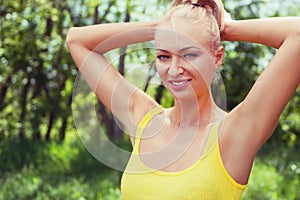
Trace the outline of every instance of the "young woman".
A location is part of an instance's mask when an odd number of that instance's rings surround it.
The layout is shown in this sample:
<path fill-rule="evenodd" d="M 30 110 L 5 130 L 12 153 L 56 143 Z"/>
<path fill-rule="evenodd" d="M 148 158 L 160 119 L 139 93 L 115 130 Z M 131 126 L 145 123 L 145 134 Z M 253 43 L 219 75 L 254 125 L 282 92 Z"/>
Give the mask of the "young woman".
<path fill-rule="evenodd" d="M 70 51 L 81 73 L 90 87 L 104 104 L 130 131 L 134 151 L 122 178 L 122 196 L 124 200 L 131 199 L 239 199 L 246 187 L 256 153 L 271 135 L 284 108 L 299 85 L 300 79 L 300 18 L 273 18 L 236 21 L 223 21 L 224 11 L 220 0 L 181 1 L 177 0 L 172 5 L 163 19 L 151 22 L 139 22 L 96 25 L 71 29 L 68 34 L 67 42 Z M 209 86 L 215 70 L 221 66 L 225 48 L 221 47 L 221 39 L 229 41 L 242 41 L 268 45 L 279 50 L 269 65 L 260 76 L 245 99 L 234 109 L 227 113 L 218 108 L 213 100 Z M 154 40 L 157 55 L 156 68 L 164 85 L 174 97 L 174 107 L 165 109 L 146 94 L 125 80 L 104 56 L 106 52 L 126 45 Z"/>

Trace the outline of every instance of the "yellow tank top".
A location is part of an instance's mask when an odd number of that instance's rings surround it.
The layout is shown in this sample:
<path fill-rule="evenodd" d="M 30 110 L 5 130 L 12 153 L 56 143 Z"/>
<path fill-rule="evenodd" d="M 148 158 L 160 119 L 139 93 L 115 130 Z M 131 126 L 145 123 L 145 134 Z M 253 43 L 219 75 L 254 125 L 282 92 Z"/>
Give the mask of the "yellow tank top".
<path fill-rule="evenodd" d="M 144 129 L 153 117 L 163 112 L 163 108 L 159 107 L 156 107 L 147 114 L 140 123 L 136 134 L 135 143 L 131 157 L 123 174 L 121 182 L 122 200 L 236 200 L 240 199 L 246 187 L 246 185 L 239 184 L 233 180 L 226 170 L 224 166 L 221 158 L 218 140 L 218 125 L 214 126 L 206 143 L 206 147 L 211 147 L 205 149 L 202 157 L 190 167 L 184 170 L 176 172 L 170 172 L 160 171 L 147 167 L 139 158 L 139 151 L 140 139 Z"/>

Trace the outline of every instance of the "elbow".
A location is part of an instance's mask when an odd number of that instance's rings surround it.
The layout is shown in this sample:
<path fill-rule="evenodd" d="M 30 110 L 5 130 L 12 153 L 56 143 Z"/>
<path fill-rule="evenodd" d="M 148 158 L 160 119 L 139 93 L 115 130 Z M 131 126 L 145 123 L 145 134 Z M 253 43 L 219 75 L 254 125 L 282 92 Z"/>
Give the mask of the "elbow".
<path fill-rule="evenodd" d="M 300 17 L 296 17 L 297 24 L 296 27 L 296 31 L 299 36 L 300 34 Z"/>
<path fill-rule="evenodd" d="M 74 29 L 76 28 L 73 27 L 69 29 L 66 37 L 66 42 L 69 48 L 69 44 L 70 46 L 74 41 Z"/>
<path fill-rule="evenodd" d="M 79 41 L 76 39 L 76 35 L 78 35 L 77 32 L 78 27 L 77 29 L 77 27 L 73 27 L 69 29 L 66 37 L 66 42 L 68 49 L 72 48 L 72 44 L 73 45 L 77 42 Z"/>
<path fill-rule="evenodd" d="M 300 17 L 296 24 L 294 32 L 290 35 L 291 40 L 293 40 L 293 43 L 297 45 L 299 47 L 300 45 Z M 298 49 L 298 53 L 300 50 L 300 48 L 296 48 Z"/>
<path fill-rule="evenodd" d="M 290 23 L 285 30 L 286 30 L 286 33 L 284 34 L 284 38 L 283 38 L 281 43 L 275 47 L 279 49 L 283 44 L 284 43 L 289 40 L 289 41 L 293 41 L 292 43 L 300 45 L 300 17 L 296 17 L 294 18 L 289 18 L 287 19 L 291 21 Z"/>
<path fill-rule="evenodd" d="M 294 37 L 299 39 L 300 37 L 300 17 L 296 17 L 293 25 L 293 28 L 290 35 L 292 37 Z"/>
<path fill-rule="evenodd" d="M 299 21 L 299 26 L 297 28 L 296 33 L 296 37 L 299 38 L 300 38 L 300 23 Z"/>

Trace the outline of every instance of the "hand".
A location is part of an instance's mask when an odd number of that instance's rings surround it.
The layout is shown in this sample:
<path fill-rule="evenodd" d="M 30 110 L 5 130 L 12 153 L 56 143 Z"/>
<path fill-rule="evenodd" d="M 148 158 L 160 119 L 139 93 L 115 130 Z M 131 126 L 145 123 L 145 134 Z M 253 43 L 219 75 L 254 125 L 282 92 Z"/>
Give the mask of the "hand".
<path fill-rule="evenodd" d="M 224 29 L 225 23 L 224 25 L 226 19 L 230 18 L 231 20 L 231 17 L 229 13 L 224 9 L 224 6 L 221 0 L 198 0 L 196 4 L 197 4 L 200 6 L 205 8 L 210 7 L 212 10 L 213 14 L 215 17 L 217 21 L 219 28 L 220 32 L 222 33 Z"/>
<path fill-rule="evenodd" d="M 224 31 L 227 22 L 228 22 L 232 21 L 231 14 L 225 10 L 224 6 L 221 0 L 201 0 L 203 1 L 199 1 L 203 4 L 205 4 L 209 6 L 213 9 L 213 13 L 216 19 L 221 33 Z"/>
<path fill-rule="evenodd" d="M 232 22 L 230 21 L 234 21 L 233 20 L 230 13 L 228 12 L 224 9 L 222 23 L 220 30 L 220 33 L 223 33 L 227 23 Z"/>
<path fill-rule="evenodd" d="M 222 41 L 233 41 L 230 35 L 229 30 L 231 28 L 228 28 L 232 22 L 236 21 L 231 18 L 231 14 L 229 13 L 225 10 L 224 11 L 224 17 L 222 22 L 222 26 L 220 30 L 221 38 Z"/>

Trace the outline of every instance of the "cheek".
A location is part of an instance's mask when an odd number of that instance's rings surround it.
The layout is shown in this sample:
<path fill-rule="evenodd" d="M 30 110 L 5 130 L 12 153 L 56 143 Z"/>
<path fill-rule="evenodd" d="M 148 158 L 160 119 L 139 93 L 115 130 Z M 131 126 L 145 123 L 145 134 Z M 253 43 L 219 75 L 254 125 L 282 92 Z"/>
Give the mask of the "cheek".
<path fill-rule="evenodd" d="M 215 71 L 215 66 L 212 60 L 208 58 L 204 58 L 206 59 L 202 59 L 198 61 L 196 62 L 198 63 L 193 63 L 194 68 L 193 68 L 195 75 L 196 73 L 198 77 L 206 82 L 207 85 L 209 85 L 211 81 Z"/>
<path fill-rule="evenodd" d="M 162 80 L 162 82 L 165 78 L 166 80 L 167 71 L 168 69 L 165 65 L 161 64 L 156 64 L 156 70 L 158 74 Z"/>

